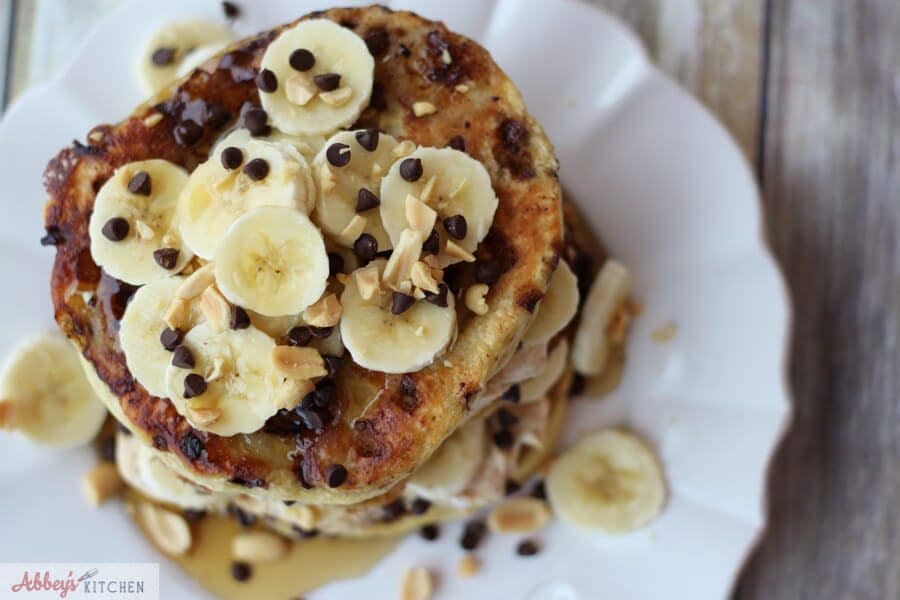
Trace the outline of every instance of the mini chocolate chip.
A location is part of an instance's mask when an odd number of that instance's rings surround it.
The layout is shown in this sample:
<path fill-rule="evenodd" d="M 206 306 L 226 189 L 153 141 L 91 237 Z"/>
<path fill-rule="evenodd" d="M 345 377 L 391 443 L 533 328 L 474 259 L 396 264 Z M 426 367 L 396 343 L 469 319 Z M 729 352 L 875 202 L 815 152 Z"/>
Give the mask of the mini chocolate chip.
<path fill-rule="evenodd" d="M 336 167 L 342 167 L 350 163 L 351 155 L 350 147 L 346 144 L 340 143 L 334 143 L 327 148 L 326 157 L 330 164 Z"/>
<path fill-rule="evenodd" d="M 64 241 L 62 234 L 58 227 L 54 226 L 49 226 L 45 228 L 45 235 L 39 239 L 42 246 L 54 246 L 58 245 Z"/>
<path fill-rule="evenodd" d="M 498 263 L 494 261 L 481 261 L 476 265 L 475 276 L 476 281 L 488 285 L 493 285 L 498 281 L 501 274 L 501 269 Z"/>
<path fill-rule="evenodd" d="M 369 32 L 364 38 L 364 40 L 369 51 L 373 56 L 379 56 L 385 53 L 388 48 L 390 40 L 388 33 L 385 29 L 377 29 Z"/>
<path fill-rule="evenodd" d="M 511 495 L 517 493 L 521 489 L 521 485 L 517 482 L 513 480 L 509 479 L 505 481 L 505 495 Z"/>
<path fill-rule="evenodd" d="M 380 202 L 379 198 L 372 192 L 365 188 L 360 188 L 357 195 L 356 212 L 361 213 L 370 210 L 379 206 Z"/>
<path fill-rule="evenodd" d="M 402 498 L 398 498 L 382 507 L 383 511 L 383 521 L 390 522 L 397 520 L 406 513 L 406 507 Z"/>
<path fill-rule="evenodd" d="M 335 252 L 330 252 L 327 254 L 329 263 L 329 275 L 334 276 L 339 273 L 343 273 L 344 271 L 345 262 L 343 256 Z"/>
<path fill-rule="evenodd" d="M 164 349 L 170 352 L 174 351 L 175 349 L 180 343 L 183 337 L 183 332 L 179 329 L 175 328 L 175 329 L 166 327 L 160 334 L 160 341 Z"/>
<path fill-rule="evenodd" d="M 329 487 L 334 488 L 341 486 L 346 481 L 348 473 L 346 468 L 342 465 L 336 464 L 329 467 L 326 472 L 327 483 Z"/>
<path fill-rule="evenodd" d="M 258 74 L 255 81 L 259 90 L 266 93 L 274 93 L 278 88 L 278 81 L 274 72 L 269 69 L 263 69 Z"/>
<path fill-rule="evenodd" d="M 207 381 L 200 375 L 195 373 L 191 373 L 184 379 L 184 391 L 183 395 L 185 399 L 193 398 L 202 395 L 207 390 Z"/>
<path fill-rule="evenodd" d="M 249 161 L 243 168 L 243 172 L 253 181 L 261 181 L 269 174 L 269 165 L 267 161 L 261 158 L 256 158 Z"/>
<path fill-rule="evenodd" d="M 439 284 L 439 289 L 438 293 L 433 293 L 426 291 L 424 291 L 426 301 L 440 307 L 448 307 L 448 297 L 449 289 L 447 285 L 443 283 Z"/>
<path fill-rule="evenodd" d="M 288 344 L 292 346 L 305 346 L 309 344 L 313 337 L 311 329 L 307 326 L 297 326 L 290 330 L 287 335 Z"/>
<path fill-rule="evenodd" d="M 234 579 L 239 582 L 243 582 L 249 580 L 252 576 L 252 568 L 247 562 L 236 561 L 231 564 L 231 574 Z"/>
<path fill-rule="evenodd" d="M 322 429 L 324 425 L 322 417 L 312 408 L 301 408 L 294 409 L 306 428 L 313 431 L 318 431 Z"/>
<path fill-rule="evenodd" d="M 293 51 L 289 58 L 289 63 L 292 68 L 298 71 L 304 72 L 312 69 L 316 61 L 314 54 L 307 49 L 301 48 Z"/>
<path fill-rule="evenodd" d="M 158 265 L 164 269 L 169 270 L 174 269 L 177 263 L 180 251 L 176 248 L 161 248 L 153 251 L 153 258 Z"/>
<path fill-rule="evenodd" d="M 530 494 L 530 496 L 539 499 L 547 499 L 546 486 L 544 480 L 539 480 L 535 485 Z"/>
<path fill-rule="evenodd" d="M 227 507 L 227 513 L 235 519 L 242 528 L 249 528 L 255 525 L 257 521 L 256 515 L 250 514 L 234 504 L 229 504 Z"/>
<path fill-rule="evenodd" d="M 461 240 L 465 238 L 467 234 L 467 222 L 464 216 L 459 214 L 445 218 L 443 221 L 443 226 L 450 236 L 457 240 Z"/>
<path fill-rule="evenodd" d="M 195 361 L 192 353 L 189 348 L 183 345 L 179 345 L 174 348 L 171 364 L 177 367 L 185 369 L 192 369 L 195 365 Z"/>
<path fill-rule="evenodd" d="M 540 549 L 536 542 L 532 540 L 523 540 L 517 545 L 516 549 L 516 553 L 520 556 L 526 557 L 529 556 L 537 555 Z"/>
<path fill-rule="evenodd" d="M 496 446 L 501 449 L 504 450 L 510 449 L 514 445 L 515 439 L 511 431 L 507 429 L 502 429 L 494 433 L 493 437 L 493 441 Z"/>
<path fill-rule="evenodd" d="M 185 457 L 192 461 L 200 458 L 204 449 L 204 445 L 201 439 L 192 432 L 189 432 L 179 440 L 179 446 Z M 203 383 L 205 387 L 205 381 Z"/>
<path fill-rule="evenodd" d="M 104 224 L 101 231 L 104 236 L 109 240 L 115 242 L 122 241 L 128 235 L 130 228 L 128 221 L 120 217 L 113 217 Z"/>
<path fill-rule="evenodd" d="M 310 332 L 314 338 L 323 339 L 329 337 L 334 332 L 334 327 L 316 327 L 310 326 Z"/>
<path fill-rule="evenodd" d="M 237 169 L 243 162 L 243 154 L 242 150 L 236 147 L 231 146 L 224 149 L 221 154 L 221 163 L 223 167 L 229 170 Z"/>
<path fill-rule="evenodd" d="M 343 358 L 336 356 L 329 356 L 327 355 L 323 357 L 324 364 L 327 371 L 327 378 L 335 378 L 343 362 Z"/>
<path fill-rule="evenodd" d="M 580 374 L 576 373 L 573 377 L 570 387 L 569 392 L 569 396 L 574 396 L 581 395 L 585 391 L 586 387 L 586 380 L 584 376 Z"/>
<path fill-rule="evenodd" d="M 410 308 L 415 302 L 415 300 L 412 296 L 395 291 L 392 294 L 392 299 L 391 312 L 395 315 L 400 315 Z"/>
<path fill-rule="evenodd" d="M 518 423 L 519 419 L 517 416 L 505 408 L 501 408 L 497 411 L 496 416 L 497 420 L 501 427 L 507 429 Z"/>
<path fill-rule="evenodd" d="M 316 389 L 311 394 L 313 403 L 320 408 L 327 408 L 333 403 L 336 397 L 336 388 L 333 382 L 325 380 L 318 382 Z"/>
<path fill-rule="evenodd" d="M 406 158 L 400 163 L 399 172 L 403 179 L 409 182 L 414 182 L 421 178 L 423 174 L 423 168 L 421 159 L 417 158 Z"/>
<path fill-rule="evenodd" d="M 438 254 L 440 250 L 440 238 L 438 233 L 436 230 L 432 230 L 432 231 L 423 243 L 422 250 L 424 252 L 432 254 Z"/>
<path fill-rule="evenodd" d="M 377 129 L 364 129 L 356 132 L 355 137 L 360 146 L 368 152 L 373 152 L 377 149 L 379 141 L 379 133 Z"/>
<path fill-rule="evenodd" d="M 233 330 L 238 330 L 250 328 L 251 322 L 249 316 L 245 309 L 237 305 L 232 305 L 230 311 L 229 327 Z"/>
<path fill-rule="evenodd" d="M 243 121 L 244 125 L 249 131 L 253 137 L 263 137 L 268 136 L 271 132 L 271 128 L 268 124 L 268 115 L 266 111 L 260 108 L 254 107 L 245 111 L 243 115 Z"/>
<path fill-rule="evenodd" d="M 241 14 L 241 10 L 239 6 L 233 2 L 229 1 L 222 1 L 222 8 L 226 18 L 230 19 L 234 19 L 238 18 Z"/>
<path fill-rule="evenodd" d="M 440 535 L 440 529 L 438 525 L 434 524 L 427 524 L 420 529 L 420 534 L 425 540 L 429 541 L 433 541 L 437 539 Z"/>
<path fill-rule="evenodd" d="M 297 534 L 300 539 L 310 539 L 318 536 L 320 532 L 316 529 L 303 529 L 297 524 L 292 525 L 292 530 Z"/>
<path fill-rule="evenodd" d="M 325 73 L 313 77 L 313 80 L 316 86 L 321 90 L 325 92 L 332 91 L 336 89 L 340 86 L 341 76 L 335 73 Z"/>
<path fill-rule="evenodd" d="M 176 125 L 173 131 L 176 142 L 181 145 L 187 147 L 195 145 L 201 138 L 203 134 L 203 128 L 192 120 L 187 120 Z"/>
<path fill-rule="evenodd" d="M 374 110 L 382 111 L 387 108 L 387 102 L 384 85 L 380 82 L 376 81 L 373 84 L 370 101 L 370 105 Z"/>
<path fill-rule="evenodd" d="M 230 120 L 231 116 L 227 109 L 223 106 L 219 104 L 210 104 L 207 109 L 207 125 L 214 129 L 221 129 Z"/>
<path fill-rule="evenodd" d="M 431 506 L 431 502 L 424 498 L 416 498 L 411 504 L 410 508 L 410 512 L 415 515 L 419 515 L 423 514 L 429 510 Z"/>
<path fill-rule="evenodd" d="M 207 515 L 207 511 L 200 509 L 193 509 L 187 508 L 182 511 L 182 515 L 187 522 L 191 524 L 196 523 L 202 520 Z"/>
<path fill-rule="evenodd" d="M 466 524 L 463 531 L 463 534 L 460 539 L 460 544 L 463 549 L 468 550 L 474 550 L 482 541 L 487 531 L 486 524 L 482 521 L 473 521 Z"/>
<path fill-rule="evenodd" d="M 149 196 L 151 192 L 151 179 L 149 174 L 145 171 L 140 171 L 132 176 L 127 186 L 127 188 L 131 193 L 145 196 Z"/>
<path fill-rule="evenodd" d="M 461 135 L 457 135 L 449 140 L 447 146 L 451 148 L 462 152 L 466 152 L 466 146 L 465 139 Z"/>
<path fill-rule="evenodd" d="M 151 58 L 151 62 L 155 65 L 161 67 L 170 65 L 174 60 L 176 51 L 175 48 L 169 47 L 160 47 L 153 51 Z"/>
<path fill-rule="evenodd" d="M 372 235 L 364 233 L 354 242 L 354 252 L 359 259 L 364 263 L 367 263 L 374 259 L 377 253 L 377 241 Z"/>
<path fill-rule="evenodd" d="M 517 384 L 510 387 L 501 397 L 502 399 L 512 403 L 519 403 L 521 394 L 520 393 L 520 388 L 518 384 Z"/>
<path fill-rule="evenodd" d="M 297 502 L 294 500 L 283 500 L 283 504 L 288 507 L 292 506 Z"/>

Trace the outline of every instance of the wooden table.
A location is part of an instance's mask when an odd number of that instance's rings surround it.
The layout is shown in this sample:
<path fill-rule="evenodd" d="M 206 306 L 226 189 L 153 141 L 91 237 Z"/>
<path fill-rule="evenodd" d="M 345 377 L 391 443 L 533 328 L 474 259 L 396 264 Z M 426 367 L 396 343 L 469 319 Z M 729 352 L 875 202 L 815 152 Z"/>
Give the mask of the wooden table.
<path fill-rule="evenodd" d="M 757 169 L 762 184 L 768 236 L 788 279 L 796 313 L 790 370 L 796 421 L 772 463 L 769 491 L 770 528 L 746 566 L 735 588 L 736 598 L 900 598 L 900 521 L 891 510 L 900 504 L 900 203 L 892 194 L 900 191 L 900 6 L 899 0 L 592 0 L 633 24 L 661 65 L 718 114 Z M 6 76 L 2 90 L 6 99 L 53 73 L 69 56 L 91 24 L 120 0 L 0 0 L 0 59 Z"/>

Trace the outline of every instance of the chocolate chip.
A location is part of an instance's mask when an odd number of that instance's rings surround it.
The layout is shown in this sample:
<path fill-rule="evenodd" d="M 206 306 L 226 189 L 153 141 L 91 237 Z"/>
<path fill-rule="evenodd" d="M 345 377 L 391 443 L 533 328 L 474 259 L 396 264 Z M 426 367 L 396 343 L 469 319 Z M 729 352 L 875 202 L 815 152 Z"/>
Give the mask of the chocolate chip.
<path fill-rule="evenodd" d="M 535 485 L 530 494 L 531 497 L 538 499 L 547 499 L 546 486 L 544 480 L 539 480 Z"/>
<path fill-rule="evenodd" d="M 372 235 L 364 233 L 354 242 L 354 252 L 359 259 L 364 263 L 367 263 L 374 259 L 377 253 L 377 241 Z"/>
<path fill-rule="evenodd" d="M 241 14 L 241 10 L 239 6 L 233 2 L 227 1 L 222 1 L 222 8 L 226 18 L 230 19 L 234 19 L 238 18 Z"/>
<path fill-rule="evenodd" d="M 179 329 L 175 328 L 175 329 L 166 327 L 160 334 L 160 342 L 165 350 L 172 352 L 180 343 L 183 337 L 183 332 Z"/>
<path fill-rule="evenodd" d="M 225 169 L 232 170 L 237 169 L 243 162 L 243 154 L 242 150 L 236 147 L 231 146 L 224 149 L 221 154 L 221 163 Z"/>
<path fill-rule="evenodd" d="M 505 495 L 511 495 L 517 493 L 521 489 L 521 485 L 514 480 L 508 479 L 505 483 Z"/>
<path fill-rule="evenodd" d="M 184 379 L 184 389 L 183 398 L 188 399 L 202 395 L 207 390 L 207 381 L 200 375 L 195 373 L 191 373 Z"/>
<path fill-rule="evenodd" d="M 364 149 L 370 152 L 373 152 L 377 149 L 379 141 L 379 133 L 377 129 L 368 129 L 364 130 L 356 131 L 355 137 L 360 146 Z"/>
<path fill-rule="evenodd" d="M 369 51 L 373 56 L 379 56 L 385 53 L 388 48 L 390 40 L 387 30 L 381 29 L 377 29 L 369 32 L 364 38 L 364 40 Z"/>
<path fill-rule="evenodd" d="M 244 166 L 243 171 L 252 181 L 259 181 L 265 179 L 269 172 L 269 166 L 267 161 L 261 158 L 256 158 L 251 160 Z"/>
<path fill-rule="evenodd" d="M 231 330 L 238 330 L 250 328 L 251 322 L 248 314 L 245 309 L 237 305 L 231 305 L 229 324 Z"/>
<path fill-rule="evenodd" d="M 460 541 L 461 547 L 466 550 L 474 550 L 482 541 L 487 531 L 486 524 L 482 521 L 471 521 L 465 525 Z"/>
<path fill-rule="evenodd" d="M 173 130 L 175 141 L 182 146 L 189 147 L 195 145 L 201 138 L 203 134 L 203 128 L 192 120 L 187 120 L 177 124 Z"/>
<path fill-rule="evenodd" d="M 185 436 L 182 437 L 179 443 L 179 447 L 186 458 L 193 461 L 199 459 L 204 449 L 204 445 L 201 439 L 192 432 L 188 432 Z"/>
<path fill-rule="evenodd" d="M 58 227 L 54 226 L 49 226 L 45 228 L 45 235 L 39 239 L 42 246 L 54 246 L 58 245 L 64 241 L 62 234 Z"/>
<path fill-rule="evenodd" d="M 307 326 L 298 326 L 293 328 L 288 332 L 287 337 L 288 344 L 292 346 L 307 346 L 313 338 L 311 329 Z"/>
<path fill-rule="evenodd" d="M 417 158 L 406 158 L 400 163 L 399 172 L 403 179 L 409 182 L 414 182 L 421 178 L 423 174 L 423 170 L 422 161 Z"/>
<path fill-rule="evenodd" d="M 314 338 L 323 339 L 329 337 L 334 332 L 334 327 L 317 327 L 309 326 L 311 333 Z"/>
<path fill-rule="evenodd" d="M 569 396 L 574 396 L 581 395 L 585 391 L 586 387 L 586 380 L 584 376 L 580 374 L 576 373 L 573 377 L 570 387 L 568 392 Z"/>
<path fill-rule="evenodd" d="M 294 500 L 283 500 L 283 504 L 288 507 L 292 506 L 297 502 Z"/>
<path fill-rule="evenodd" d="M 462 152 L 466 152 L 466 146 L 465 139 L 461 135 L 457 135 L 449 140 L 447 146 L 451 148 Z"/>
<path fill-rule="evenodd" d="M 298 71 L 303 72 L 312 69 L 316 61 L 314 54 L 310 51 L 303 48 L 293 50 L 289 58 L 289 63 L 292 68 Z"/>
<path fill-rule="evenodd" d="M 231 564 L 231 574 L 234 579 L 239 582 L 243 582 L 249 580 L 252 576 L 252 568 L 247 562 L 236 561 Z"/>
<path fill-rule="evenodd" d="M 268 124 L 268 115 L 265 110 L 255 107 L 245 111 L 243 115 L 243 124 L 249 131 L 253 137 L 263 137 L 268 136 L 271 132 L 271 128 Z"/>
<path fill-rule="evenodd" d="M 336 167 L 342 167 L 346 165 L 350 162 L 351 156 L 350 148 L 347 144 L 339 143 L 334 143 L 327 148 L 326 155 L 327 159 L 330 164 Z"/>
<path fill-rule="evenodd" d="M 410 308 L 415 303 L 415 299 L 412 296 L 404 294 L 400 292 L 394 291 L 392 294 L 392 299 L 391 312 L 395 315 L 400 315 Z"/>
<path fill-rule="evenodd" d="M 374 110 L 382 111 L 387 108 L 387 102 L 384 85 L 379 81 L 374 82 L 370 99 L 370 105 Z"/>
<path fill-rule="evenodd" d="M 517 545 L 516 549 L 516 553 L 520 556 L 526 557 L 531 556 L 538 554 L 540 549 L 537 543 L 533 540 L 523 540 Z"/>
<path fill-rule="evenodd" d="M 440 238 L 438 233 L 436 230 L 432 230 L 432 231 L 423 243 L 422 250 L 424 252 L 432 254 L 438 254 L 440 250 Z"/>
<path fill-rule="evenodd" d="M 327 378 L 335 378 L 343 362 L 343 358 L 336 356 L 323 356 L 324 365 L 327 371 Z"/>
<path fill-rule="evenodd" d="M 335 252 L 330 252 L 327 254 L 329 263 L 329 275 L 334 276 L 339 273 L 344 273 L 345 262 L 343 256 Z"/>
<path fill-rule="evenodd" d="M 153 251 L 153 258 L 158 265 L 164 269 L 169 270 L 174 269 L 177 263 L 180 252 L 177 248 L 161 248 Z"/>
<path fill-rule="evenodd" d="M 220 129 L 226 125 L 232 116 L 225 107 L 219 104 L 210 104 L 207 109 L 207 125 L 214 129 Z"/>
<path fill-rule="evenodd" d="M 510 449 L 514 445 L 515 439 L 511 431 L 507 429 L 502 429 L 494 433 L 493 437 L 493 441 L 496 446 L 501 449 L 504 450 Z"/>
<path fill-rule="evenodd" d="M 500 398 L 512 403 L 519 403 L 521 394 L 519 385 L 517 384 L 510 387 Z"/>
<path fill-rule="evenodd" d="M 174 348 L 171 364 L 174 366 L 185 369 L 192 369 L 195 365 L 195 361 L 192 353 L 189 348 L 183 345 L 179 345 Z"/>
<path fill-rule="evenodd" d="M 298 408 L 296 412 L 301 419 L 306 428 L 313 431 L 318 431 L 324 428 L 323 418 L 313 409 Z"/>
<path fill-rule="evenodd" d="M 207 515 L 207 511 L 200 509 L 193 509 L 187 508 L 182 511 L 182 515 L 187 522 L 191 524 L 196 523 L 202 520 Z"/>
<path fill-rule="evenodd" d="M 390 522 L 395 521 L 406 513 L 406 508 L 402 498 L 398 498 L 382 507 L 383 511 L 382 519 L 386 522 Z"/>
<path fill-rule="evenodd" d="M 229 503 L 227 507 L 227 513 L 235 519 L 242 528 L 249 528 L 256 524 L 257 518 L 256 516 L 247 512 L 235 505 Z"/>
<path fill-rule="evenodd" d="M 496 414 L 497 421 L 503 429 L 507 429 L 518 423 L 519 419 L 515 414 L 504 408 L 500 408 Z"/>
<path fill-rule="evenodd" d="M 361 213 L 370 210 L 379 206 L 380 202 L 379 198 L 372 192 L 365 188 L 360 188 L 357 197 L 356 212 Z"/>
<path fill-rule="evenodd" d="M 329 407 L 336 400 L 336 388 L 333 382 L 325 380 L 320 382 L 312 393 L 312 400 L 316 407 L 323 408 Z"/>
<path fill-rule="evenodd" d="M 448 307 L 448 297 L 449 289 L 447 285 L 443 283 L 438 285 L 439 289 L 437 293 L 433 293 L 423 290 L 425 295 L 425 300 L 439 307 Z"/>
<path fill-rule="evenodd" d="M 292 530 L 297 534 L 300 539 L 310 539 L 318 536 L 320 532 L 316 529 L 304 529 L 297 524 L 292 525 Z"/>
<path fill-rule="evenodd" d="M 278 88 L 278 81 L 274 72 L 269 69 L 263 69 L 258 74 L 255 81 L 258 89 L 263 92 L 268 93 L 274 93 Z"/>
<path fill-rule="evenodd" d="M 151 179 L 149 174 L 145 171 L 140 171 L 132 176 L 127 186 L 127 188 L 131 193 L 145 196 L 149 196 L 151 192 Z"/>
<path fill-rule="evenodd" d="M 498 281 L 501 274 L 501 269 L 498 263 L 494 261 L 481 261 L 476 265 L 475 276 L 476 281 L 488 285 L 493 285 Z"/>
<path fill-rule="evenodd" d="M 170 65 L 174 60 L 176 51 L 175 48 L 169 47 L 160 47 L 153 51 L 151 58 L 151 62 L 155 65 L 161 67 Z"/>
<path fill-rule="evenodd" d="M 109 240 L 115 242 L 122 241 L 128 235 L 130 228 L 128 221 L 120 217 L 113 217 L 104 224 L 101 230 L 102 234 Z"/>
<path fill-rule="evenodd" d="M 325 73 L 313 77 L 313 80 L 316 86 L 322 91 L 326 92 L 335 90 L 340 86 L 341 76 L 335 73 Z"/>
<path fill-rule="evenodd" d="M 334 488 L 341 486 L 346 481 L 348 473 L 346 468 L 342 465 L 336 464 L 329 467 L 326 472 L 327 483 L 329 487 Z"/>
<path fill-rule="evenodd" d="M 427 524 L 420 529 L 420 534 L 425 540 L 429 541 L 433 541 L 437 539 L 440 535 L 440 529 L 438 525 L 434 524 Z"/>
<path fill-rule="evenodd" d="M 431 506 L 431 502 L 426 499 L 422 498 L 417 498 L 411 503 L 410 510 L 411 514 L 419 515 L 423 514 L 429 510 Z"/>
<path fill-rule="evenodd" d="M 465 238 L 467 234 L 467 222 L 464 216 L 459 214 L 445 218 L 443 221 L 443 226 L 450 236 L 457 240 L 461 240 Z"/>

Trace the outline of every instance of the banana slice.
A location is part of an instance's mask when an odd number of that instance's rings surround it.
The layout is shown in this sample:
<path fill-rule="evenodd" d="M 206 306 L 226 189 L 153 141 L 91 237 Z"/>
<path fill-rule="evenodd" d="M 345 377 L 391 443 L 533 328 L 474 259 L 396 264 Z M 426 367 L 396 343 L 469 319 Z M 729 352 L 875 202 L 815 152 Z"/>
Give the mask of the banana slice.
<path fill-rule="evenodd" d="M 275 317 L 300 313 L 320 298 L 325 290 L 329 271 L 329 263 L 321 233 L 303 213 L 284 207 L 265 206 L 254 209 L 236 220 L 229 228 L 216 254 L 215 267 L 216 281 L 221 291 L 231 302 L 265 315 Z"/>
<path fill-rule="evenodd" d="M 136 69 L 139 83 L 143 93 L 148 96 L 152 95 L 164 88 L 178 78 L 181 71 L 182 64 L 195 59 L 195 55 L 203 48 L 211 46 L 219 46 L 219 50 L 236 39 L 230 29 L 218 23 L 202 20 L 190 20 L 167 23 L 154 33 L 140 53 Z M 212 52 L 207 58 L 216 53 Z"/>
<path fill-rule="evenodd" d="M 487 443 L 484 419 L 475 419 L 462 427 L 448 437 L 432 456 L 406 482 L 407 491 L 431 501 L 447 503 L 466 489 L 477 473 L 486 455 Z"/>
<path fill-rule="evenodd" d="M 529 346 L 547 343 L 560 331 L 568 325 L 578 310 L 579 295 L 577 278 L 567 263 L 561 260 L 556 270 L 551 277 L 548 289 L 544 297 L 539 304 L 532 321 L 523 338 L 523 346 Z"/>
<path fill-rule="evenodd" d="M 286 143 L 292 146 L 311 164 L 315 157 L 325 144 L 326 136 L 319 134 L 304 134 L 292 135 L 273 129 L 267 138 L 270 141 Z"/>
<path fill-rule="evenodd" d="M 92 258 L 111 276 L 134 285 L 139 285 L 178 273 L 194 256 L 183 243 L 177 229 L 176 205 L 179 195 L 188 181 L 187 171 L 165 160 L 153 159 L 125 164 L 119 168 L 102 187 L 96 197 L 89 225 Z"/>
<path fill-rule="evenodd" d="M 236 330 L 230 329 L 217 333 L 206 323 L 202 323 L 186 333 L 182 345 L 190 354 L 194 364 L 193 368 L 186 368 L 170 363 L 166 373 L 168 395 L 175 407 L 194 427 L 223 436 L 254 432 L 260 429 L 268 418 L 280 409 L 297 403 L 302 397 L 301 388 L 280 374 L 271 361 L 270 354 L 275 346 L 274 340 L 254 327 Z"/>
<path fill-rule="evenodd" d="M 451 249 L 455 245 L 471 255 L 490 230 L 498 203 L 488 173 L 482 164 L 465 153 L 449 148 L 428 148 L 420 147 L 403 159 L 396 161 L 382 181 L 381 192 L 381 215 L 384 226 L 392 242 L 396 245 L 403 230 L 413 225 L 407 218 L 407 199 L 410 195 L 437 212 L 436 230 L 440 237 L 440 263 L 445 266 L 464 260 L 460 253 Z M 453 243 L 448 253 L 448 241 Z M 426 237 L 431 232 L 423 232 Z"/>
<path fill-rule="evenodd" d="M 656 457 L 644 442 L 632 434 L 617 430 L 604 430 L 589 435 L 553 463 L 546 481 L 548 496 L 555 511 L 562 520 L 581 528 L 615 534 L 627 533 L 645 526 L 662 511 L 666 495 L 664 477 Z"/>
<path fill-rule="evenodd" d="M 400 314 L 392 314 L 392 292 L 379 290 L 368 300 L 361 295 L 356 274 L 359 270 L 350 276 L 341 298 L 343 314 L 340 324 L 341 339 L 356 363 L 367 369 L 389 373 L 404 373 L 416 371 L 431 363 L 450 343 L 455 333 L 456 315 L 452 294 L 446 294 L 447 306 L 439 306 L 426 300 L 418 301 Z M 380 259 L 368 264 L 377 268 L 380 279 L 387 261 Z"/>
<path fill-rule="evenodd" d="M 392 152 L 397 145 L 396 139 L 389 135 L 374 130 L 341 131 L 327 140 L 313 161 L 313 171 L 320 175 L 320 183 L 314 218 L 324 231 L 345 247 L 352 247 L 356 240 L 341 235 L 357 214 L 366 219 L 362 232 L 375 236 L 379 251 L 392 249 L 393 245 L 382 224 L 378 207 L 382 176 L 389 168 L 395 159 Z M 329 160 L 329 153 L 349 161 L 338 167 Z M 333 149 L 345 147 L 346 155 Z M 329 178 L 333 183 L 323 184 Z"/>
<path fill-rule="evenodd" d="M 98 433 L 106 417 L 106 410 L 95 394 L 82 369 L 77 350 L 64 338 L 57 334 L 46 334 L 29 341 L 14 350 L 7 360 L 0 377 L 0 429 L 18 430 L 34 441 L 52 446 L 71 447 L 87 443 Z"/>
<path fill-rule="evenodd" d="M 608 260 L 598 274 L 585 301 L 579 325 L 574 339 L 572 357 L 573 365 L 578 372 L 584 375 L 600 375 L 605 369 L 609 354 L 609 346 L 606 331 L 616 310 L 627 298 L 631 290 L 631 275 L 624 265 L 614 260 Z"/>
<path fill-rule="evenodd" d="M 179 224 L 186 243 L 201 259 L 212 260 L 225 232 L 241 215 L 258 206 L 277 206 L 294 208 L 306 214 L 311 212 L 315 203 L 315 186 L 309 165 L 300 153 L 290 144 L 253 138 L 246 129 L 234 131 L 219 142 L 208 160 L 194 170 L 178 201 Z"/>
<path fill-rule="evenodd" d="M 185 279 L 179 277 L 159 280 L 150 283 L 138 289 L 130 301 L 120 323 L 119 342 L 125 355 L 126 363 L 130 372 L 149 393 L 160 398 L 168 397 L 168 389 L 166 381 L 166 371 L 173 353 L 165 349 L 160 338 L 163 331 L 168 328 L 163 318 L 176 295 L 176 291 Z M 188 315 L 188 330 L 202 320 L 197 303 L 191 303 Z"/>
<path fill-rule="evenodd" d="M 567 340 L 562 339 L 550 353 L 545 366 L 538 375 L 520 384 L 520 402 L 525 403 L 536 402 L 545 396 L 560 378 L 565 370 L 569 355 L 569 345 Z"/>
<path fill-rule="evenodd" d="M 355 122 L 368 104 L 373 86 L 374 61 L 362 39 L 351 31 L 329 20 L 314 19 L 304 21 L 283 32 L 268 46 L 261 62 L 261 70 L 269 70 L 274 76 L 277 87 L 271 92 L 260 91 L 261 103 L 275 128 L 290 134 L 327 134 Z"/>

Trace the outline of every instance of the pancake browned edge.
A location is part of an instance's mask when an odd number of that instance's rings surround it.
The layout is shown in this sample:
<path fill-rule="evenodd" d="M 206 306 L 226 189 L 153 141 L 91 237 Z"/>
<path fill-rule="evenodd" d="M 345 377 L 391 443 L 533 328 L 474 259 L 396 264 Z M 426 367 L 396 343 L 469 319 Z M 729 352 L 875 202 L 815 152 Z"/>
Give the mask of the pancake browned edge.
<path fill-rule="evenodd" d="M 505 272 L 489 294 L 490 313 L 461 322 L 458 340 L 447 358 L 418 372 L 402 376 L 371 372 L 346 362 L 337 380 L 339 414 L 322 433 L 283 437 L 262 432 L 225 438 L 192 428 L 167 399 L 151 397 L 130 375 L 117 340 L 118 322 L 134 289 L 105 275 L 91 259 L 87 225 L 96 193 L 117 167 L 132 161 L 159 157 L 192 170 L 207 157 L 211 144 L 235 122 L 243 107 L 260 103 L 253 79 L 265 49 L 283 28 L 265 32 L 230 48 L 118 124 L 98 126 L 88 135 L 89 145 L 76 142 L 51 161 L 44 176 L 50 200 L 45 210 L 46 227 L 59 239 L 51 283 L 56 320 L 65 334 L 75 342 L 113 396 L 111 411 L 146 442 L 164 451 L 171 465 L 210 488 L 322 503 L 353 503 L 376 495 L 400 481 L 427 458 L 467 415 L 468 405 L 503 359 L 513 350 L 544 293 L 564 245 L 557 159 L 539 124 L 530 117 L 515 86 L 478 44 L 418 15 L 377 7 L 333 9 L 305 16 L 331 19 L 365 37 L 374 32 L 386 31 L 389 55 L 376 56 L 373 99 L 355 127 L 372 127 L 422 145 L 442 147 L 460 135 L 468 152 L 486 166 L 500 202 L 491 232 L 476 253 L 479 258 L 498 260 Z M 335 464 L 344 465 L 350 475 L 338 490 L 327 488 L 326 471 Z M 472 264 L 448 270 L 447 277 L 461 289 L 472 276 Z M 438 113 L 418 119 L 410 108 L 415 101 L 431 101 Z M 202 125 L 197 139 L 178 126 L 189 119 Z M 353 419 L 373 397 L 364 420 Z M 471 87 L 467 94 L 456 89 L 463 81 Z M 145 118 L 160 113 L 160 122 Z M 443 61 L 449 51 L 452 63 Z"/>

